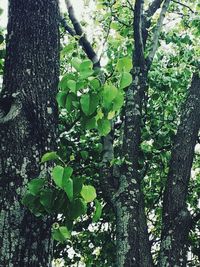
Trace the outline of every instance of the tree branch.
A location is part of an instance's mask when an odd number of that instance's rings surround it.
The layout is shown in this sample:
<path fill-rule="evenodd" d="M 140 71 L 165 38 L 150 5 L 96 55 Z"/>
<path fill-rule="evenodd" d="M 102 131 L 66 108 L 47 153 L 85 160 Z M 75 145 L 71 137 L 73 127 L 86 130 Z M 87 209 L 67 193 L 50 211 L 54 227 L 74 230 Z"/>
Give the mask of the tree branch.
<path fill-rule="evenodd" d="M 60 23 L 63 28 L 72 36 L 74 37 L 76 34 L 76 33 L 67 23 L 65 18 L 61 16 L 60 17 Z"/>
<path fill-rule="evenodd" d="M 146 68 L 145 67 L 144 48 L 142 34 L 142 23 L 143 7 L 144 1 L 142 0 L 136 0 L 134 10 L 134 42 L 135 49 L 134 58 L 134 64 L 136 67 L 140 67 L 142 69 Z"/>
<path fill-rule="evenodd" d="M 152 18 L 155 13 L 160 7 L 163 1 L 164 0 L 154 0 L 149 6 L 146 12 L 145 12 L 143 24 L 143 42 L 145 47 L 148 36 L 148 29 L 150 28 L 151 24 Z"/>
<path fill-rule="evenodd" d="M 158 21 L 153 34 L 152 47 L 147 58 L 147 62 L 148 68 L 149 68 L 152 62 L 158 47 L 158 44 L 159 38 L 163 24 L 164 19 L 170 3 L 170 0 L 165 0 L 162 7 Z"/>
<path fill-rule="evenodd" d="M 65 0 L 66 5 L 68 10 L 69 17 L 73 25 L 76 35 L 80 36 L 79 42 L 89 59 L 93 62 L 94 66 L 100 68 L 100 63 L 96 53 L 90 43 L 87 39 L 87 38 L 82 28 L 80 23 L 79 22 L 76 18 L 73 7 L 70 1 L 71 0 Z"/>
<path fill-rule="evenodd" d="M 172 0 L 172 2 L 176 3 L 182 6 L 187 8 L 193 13 L 195 13 L 189 6 L 185 4 L 178 1 Z"/>
<path fill-rule="evenodd" d="M 162 266 L 163 258 L 165 258 L 166 262 L 165 266 L 185 266 L 187 251 L 187 243 L 189 231 L 191 227 L 191 216 L 187 208 L 186 202 L 188 193 L 188 188 L 190 177 L 192 164 L 194 156 L 194 149 L 200 127 L 200 78 L 198 74 L 194 74 L 193 76 L 192 83 L 184 107 L 172 151 L 167 181 L 164 193 L 163 204 L 163 227 L 161 237 L 161 241 L 160 266 Z M 169 245 L 166 245 L 166 241 Z"/>

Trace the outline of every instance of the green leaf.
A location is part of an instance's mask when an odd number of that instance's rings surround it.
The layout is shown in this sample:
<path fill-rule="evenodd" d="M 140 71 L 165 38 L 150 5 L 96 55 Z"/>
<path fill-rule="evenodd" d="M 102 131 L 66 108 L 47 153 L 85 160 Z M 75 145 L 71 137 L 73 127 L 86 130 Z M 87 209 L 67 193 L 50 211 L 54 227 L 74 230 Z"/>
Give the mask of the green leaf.
<path fill-rule="evenodd" d="M 81 90 L 79 89 L 84 89 L 86 86 L 84 81 L 80 80 L 81 81 L 78 80 L 76 84 L 76 91 Z"/>
<path fill-rule="evenodd" d="M 81 60 L 77 58 L 73 58 L 71 62 L 72 66 L 78 71 L 79 71 L 80 63 L 81 65 Z"/>
<path fill-rule="evenodd" d="M 76 82 L 73 80 L 69 80 L 68 82 L 67 80 L 67 85 L 70 90 L 75 93 L 76 91 Z"/>
<path fill-rule="evenodd" d="M 80 153 L 82 158 L 85 160 L 88 158 L 88 152 L 86 151 L 81 151 Z"/>
<path fill-rule="evenodd" d="M 120 88 L 122 89 L 128 87 L 132 82 L 132 76 L 131 74 L 127 72 L 123 72 L 121 75 L 120 84 Z"/>
<path fill-rule="evenodd" d="M 63 188 L 67 195 L 67 196 L 71 202 L 73 199 L 73 180 L 71 178 L 65 179 L 64 177 L 62 184 Z"/>
<path fill-rule="evenodd" d="M 80 73 L 82 71 L 88 70 L 92 70 L 93 66 L 93 65 L 92 61 L 87 59 L 88 60 L 85 60 L 80 64 L 79 69 Z"/>
<path fill-rule="evenodd" d="M 70 167 L 66 167 L 64 168 L 63 179 L 69 179 L 71 176 L 73 172 L 73 169 Z"/>
<path fill-rule="evenodd" d="M 104 136 L 108 135 L 111 130 L 111 125 L 109 120 L 107 119 L 103 119 L 105 118 L 98 120 L 98 122 L 97 122 L 99 134 L 102 136 Z"/>
<path fill-rule="evenodd" d="M 33 204 L 34 206 L 34 202 L 36 198 L 35 196 L 28 192 L 23 196 L 22 200 L 22 204 L 30 208 Z"/>
<path fill-rule="evenodd" d="M 45 180 L 40 178 L 35 178 L 37 179 L 32 179 L 28 184 L 28 188 L 30 193 L 33 195 L 37 195 L 40 191 L 43 186 L 44 186 L 45 182 Z"/>
<path fill-rule="evenodd" d="M 98 96 L 99 95 L 93 94 L 85 94 L 81 96 L 80 104 L 81 102 L 81 107 L 84 113 L 88 116 L 94 113 L 97 107 L 99 101 Z"/>
<path fill-rule="evenodd" d="M 64 170 L 64 168 L 63 167 L 58 165 L 59 166 L 55 166 L 52 172 L 52 176 L 55 183 L 59 188 L 62 188 L 62 181 Z"/>
<path fill-rule="evenodd" d="M 96 191 L 94 187 L 90 185 L 86 186 L 85 185 L 82 187 L 81 194 L 81 195 L 86 202 L 86 203 L 91 202 L 96 198 Z"/>
<path fill-rule="evenodd" d="M 95 129 L 96 127 L 96 118 L 94 117 L 92 118 L 87 120 L 85 124 L 85 128 L 88 130 Z"/>
<path fill-rule="evenodd" d="M 72 202 L 70 213 L 72 218 L 75 219 L 82 215 L 86 214 L 87 210 L 87 205 L 85 201 L 83 199 L 79 198 L 77 199 L 75 199 L 74 202 Z"/>
<path fill-rule="evenodd" d="M 123 106 L 124 102 L 124 96 L 122 92 L 118 92 L 118 93 L 114 100 L 113 101 L 113 105 L 112 109 L 115 111 L 119 111 L 122 106 Z"/>
<path fill-rule="evenodd" d="M 62 77 L 61 81 L 59 83 L 59 88 L 64 91 L 68 91 L 68 87 L 67 84 L 68 80 L 73 79 L 74 78 L 73 74 L 69 74 L 71 73 L 67 74 L 66 75 Z"/>
<path fill-rule="evenodd" d="M 98 79 L 93 79 L 90 81 L 90 85 L 92 89 L 97 90 L 101 87 L 101 85 Z"/>
<path fill-rule="evenodd" d="M 48 152 L 43 155 L 41 161 L 41 163 L 48 162 L 46 161 L 54 160 L 58 159 L 58 156 L 56 152 L 52 151 L 53 152 Z"/>
<path fill-rule="evenodd" d="M 70 51 L 74 50 L 74 45 L 75 44 L 71 43 L 67 45 L 62 49 L 61 53 L 65 55 L 66 54 L 67 55 Z"/>
<path fill-rule="evenodd" d="M 66 103 L 67 93 L 65 92 L 59 92 L 56 97 L 57 102 L 59 106 L 63 108 L 63 106 L 64 108 Z"/>
<path fill-rule="evenodd" d="M 67 95 L 66 102 L 66 108 L 68 112 L 71 112 L 73 109 L 74 106 L 75 108 L 77 104 L 78 104 L 76 95 L 74 93 L 70 93 Z"/>
<path fill-rule="evenodd" d="M 67 227 L 63 226 L 61 226 L 60 228 L 59 226 L 60 233 L 67 239 L 69 239 L 71 237 L 71 233 L 68 231 Z"/>
<path fill-rule="evenodd" d="M 94 200 L 95 204 L 95 211 L 93 215 L 92 221 L 95 222 L 96 222 L 100 219 L 102 212 L 102 207 L 100 202 L 96 199 Z"/>
<path fill-rule="evenodd" d="M 45 189 L 41 191 L 40 196 L 40 202 L 44 207 L 47 212 L 51 212 L 52 203 L 53 199 L 53 192 L 49 189 Z"/>
<path fill-rule="evenodd" d="M 104 86 L 103 95 L 103 105 L 105 108 L 109 108 L 112 103 L 113 100 L 116 96 L 118 92 L 117 88 L 113 85 L 106 85 Z"/>
<path fill-rule="evenodd" d="M 126 72 L 130 72 L 130 70 L 131 70 L 133 66 L 132 65 L 132 58 L 130 57 L 123 57 L 125 58 L 120 58 L 117 63 L 116 68 L 119 72 L 126 71 Z"/>
<path fill-rule="evenodd" d="M 66 239 L 69 239 L 71 235 L 67 228 L 67 227 L 62 226 L 60 227 L 58 228 L 60 229 L 53 229 L 52 233 L 53 239 L 62 243 L 66 241 Z"/>
<path fill-rule="evenodd" d="M 94 71 L 92 70 L 84 70 L 80 72 L 80 79 L 85 79 L 93 75 Z"/>
<path fill-rule="evenodd" d="M 80 100 L 81 106 L 82 109 L 85 114 L 88 115 L 89 113 L 90 100 L 90 96 L 89 94 L 85 94 L 83 95 L 82 95 Z"/>
<path fill-rule="evenodd" d="M 75 196 L 79 195 L 82 189 L 84 180 L 83 178 L 75 176 L 74 178 L 73 176 L 73 189 L 74 195 L 77 195 Z"/>

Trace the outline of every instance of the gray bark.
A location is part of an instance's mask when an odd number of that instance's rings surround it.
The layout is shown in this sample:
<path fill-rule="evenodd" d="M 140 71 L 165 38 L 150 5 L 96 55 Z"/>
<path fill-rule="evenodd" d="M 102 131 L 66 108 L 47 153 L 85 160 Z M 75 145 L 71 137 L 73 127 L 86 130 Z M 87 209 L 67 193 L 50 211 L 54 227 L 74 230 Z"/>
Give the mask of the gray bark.
<path fill-rule="evenodd" d="M 52 246 L 50 227 L 52 222 L 51 218 L 37 218 L 32 214 L 20 203 L 27 183 L 30 179 L 35 178 L 39 175 L 43 177 L 47 174 L 49 167 L 39 165 L 40 160 L 45 151 L 56 149 L 57 108 L 55 99 L 57 88 L 59 73 L 59 32 L 58 27 L 59 17 L 58 4 L 57 0 L 18 0 L 20 1 L 9 0 L 9 14 L 5 68 L 3 87 L 0 97 L 0 140 L 0 249 L 0 266 L 12 267 L 17 266 L 42 267 L 51 266 Z"/>
<path fill-rule="evenodd" d="M 200 126 L 200 78 L 196 73 L 193 77 L 193 79 L 183 111 L 177 133 L 172 152 L 168 175 L 163 202 L 163 225 L 161 239 L 161 248 L 159 266 L 162 267 L 185 267 L 187 263 L 188 237 L 191 225 L 191 216 L 187 208 L 187 201 L 188 188 L 191 170 L 194 154 L 194 149 L 197 139 Z"/>
<path fill-rule="evenodd" d="M 140 176 L 138 160 L 139 160 L 141 136 L 141 126 L 142 121 L 141 118 L 143 94 L 146 87 L 146 73 L 141 71 L 138 67 L 134 69 L 134 82 L 127 91 L 126 96 L 125 125 L 124 134 L 123 151 L 126 161 L 121 172 L 120 182 L 118 192 L 114 195 L 113 202 L 116 208 L 117 226 L 116 232 L 117 236 L 117 266 L 122 267 L 124 266 L 129 267 L 148 267 L 153 266 L 150 244 L 149 242 L 146 218 L 144 206 L 144 199 L 141 187 L 142 177 Z"/>

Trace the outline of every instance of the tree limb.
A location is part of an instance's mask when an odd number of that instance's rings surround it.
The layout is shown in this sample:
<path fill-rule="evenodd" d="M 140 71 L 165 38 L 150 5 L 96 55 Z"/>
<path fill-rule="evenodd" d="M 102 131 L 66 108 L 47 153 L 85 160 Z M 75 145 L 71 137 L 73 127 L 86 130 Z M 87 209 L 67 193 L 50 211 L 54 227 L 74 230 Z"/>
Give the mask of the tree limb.
<path fill-rule="evenodd" d="M 187 254 L 187 243 L 189 231 L 191 227 L 191 216 L 187 208 L 186 202 L 188 193 L 188 189 L 192 164 L 194 156 L 194 150 L 200 127 L 200 78 L 198 74 L 194 74 L 193 76 L 192 83 L 184 107 L 172 151 L 167 181 L 164 193 L 163 204 L 163 213 L 162 217 L 163 223 L 163 227 L 161 237 L 161 245 L 160 262 L 159 267 L 163 266 L 163 259 L 165 259 L 165 266 L 186 266 Z"/>
<path fill-rule="evenodd" d="M 81 25 L 77 19 L 75 15 L 73 7 L 70 1 L 71 0 L 65 0 L 66 5 L 68 10 L 69 17 L 73 25 L 76 35 L 80 36 L 79 42 L 89 59 L 93 62 L 95 68 L 96 67 L 100 68 L 100 63 L 96 53 L 91 45 L 82 29 Z"/>
<path fill-rule="evenodd" d="M 187 5 L 178 1 L 172 0 L 172 2 L 176 3 L 184 7 L 188 8 L 191 12 L 195 14 L 195 12 Z"/>
<path fill-rule="evenodd" d="M 61 16 L 60 17 L 60 23 L 63 28 L 72 36 L 74 37 L 76 34 L 76 33 L 67 23 L 65 18 Z"/>
<path fill-rule="evenodd" d="M 170 3 L 170 0 L 165 0 L 162 7 L 158 21 L 153 34 L 152 47 L 147 58 L 147 62 L 148 68 L 149 68 L 152 62 L 158 47 L 158 44 L 159 38 L 163 24 L 164 19 Z"/>
<path fill-rule="evenodd" d="M 154 0 L 149 6 L 146 12 L 145 12 L 143 24 L 143 39 L 144 45 L 145 47 L 148 36 L 148 29 L 149 29 L 151 25 L 151 21 L 153 16 L 155 13 L 160 7 L 163 1 L 164 0 Z"/>
<path fill-rule="evenodd" d="M 136 0 L 134 10 L 134 44 L 135 48 L 134 59 L 134 64 L 136 67 L 140 67 L 142 69 L 146 68 L 145 67 L 144 48 L 142 34 L 142 23 L 143 7 L 144 1 L 139 0 Z"/>

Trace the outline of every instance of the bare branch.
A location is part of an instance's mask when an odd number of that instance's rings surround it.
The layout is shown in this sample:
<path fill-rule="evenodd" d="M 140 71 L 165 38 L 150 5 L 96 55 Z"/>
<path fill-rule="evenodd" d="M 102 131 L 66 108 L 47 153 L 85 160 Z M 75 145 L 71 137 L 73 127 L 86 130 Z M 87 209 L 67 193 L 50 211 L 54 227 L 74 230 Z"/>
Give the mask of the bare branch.
<path fill-rule="evenodd" d="M 178 1 L 172 0 L 172 2 L 176 3 L 182 6 L 187 8 L 193 13 L 195 13 L 189 6 L 185 4 Z"/>
<path fill-rule="evenodd" d="M 161 31 L 163 24 L 164 19 L 170 3 L 170 0 L 165 0 L 162 7 L 158 21 L 154 31 L 152 43 L 152 47 L 147 58 L 147 62 L 148 68 L 149 68 L 152 62 L 158 47 L 158 43 Z"/>
<path fill-rule="evenodd" d="M 66 5 L 68 10 L 69 17 L 73 25 L 76 35 L 80 36 L 79 42 L 89 59 L 93 62 L 95 68 L 96 67 L 100 67 L 100 63 L 96 53 L 93 48 L 89 41 L 88 40 L 82 28 L 80 23 L 76 18 L 73 7 L 70 1 L 71 0 L 65 0 Z"/>

